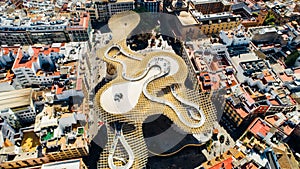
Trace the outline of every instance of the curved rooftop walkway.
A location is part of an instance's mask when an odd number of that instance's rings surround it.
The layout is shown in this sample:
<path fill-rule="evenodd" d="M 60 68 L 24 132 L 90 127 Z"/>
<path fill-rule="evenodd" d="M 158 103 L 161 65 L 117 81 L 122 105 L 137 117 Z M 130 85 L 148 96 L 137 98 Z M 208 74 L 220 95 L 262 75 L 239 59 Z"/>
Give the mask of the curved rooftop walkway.
<path fill-rule="evenodd" d="M 185 88 L 184 83 L 188 75 L 188 70 L 184 61 L 176 54 L 164 51 L 156 51 L 143 54 L 136 53 L 130 50 L 126 45 L 126 36 L 138 25 L 139 15 L 133 12 L 126 12 L 126 13 L 115 15 L 109 20 L 109 26 L 112 31 L 113 37 L 110 43 L 105 47 L 97 51 L 97 55 L 103 60 L 112 64 L 117 68 L 117 76 L 98 91 L 95 97 L 95 106 L 99 115 L 100 120 L 108 124 L 117 122 L 126 123 L 134 126 L 134 130 L 112 130 L 107 124 L 108 138 L 108 143 L 100 156 L 100 168 L 109 168 L 114 169 L 119 168 L 123 169 L 132 168 L 143 168 L 146 164 L 148 155 L 148 151 L 143 137 L 142 124 L 147 117 L 156 114 L 164 114 L 183 130 L 192 133 L 198 133 L 211 128 L 212 121 L 216 119 L 215 114 L 215 110 L 212 104 L 205 95 Z"/>
<path fill-rule="evenodd" d="M 108 160 L 108 164 L 111 169 L 128 169 L 132 167 L 134 160 L 134 156 L 133 152 L 131 148 L 127 142 L 123 134 L 122 129 L 118 130 L 117 128 L 115 131 L 115 136 L 113 142 L 113 143 L 109 152 Z M 117 148 L 117 145 L 119 141 L 121 141 L 120 142 L 124 148 L 129 157 L 128 160 L 128 162 L 126 159 L 119 157 L 115 157 L 114 154 Z M 118 166 L 114 164 L 114 159 L 126 164 L 123 166 Z"/>

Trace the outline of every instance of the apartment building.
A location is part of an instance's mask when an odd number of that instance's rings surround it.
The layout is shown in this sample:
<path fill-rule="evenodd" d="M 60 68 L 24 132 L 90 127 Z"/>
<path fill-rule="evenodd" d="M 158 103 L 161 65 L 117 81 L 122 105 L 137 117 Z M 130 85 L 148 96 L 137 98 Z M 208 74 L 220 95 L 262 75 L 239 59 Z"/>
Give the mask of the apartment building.
<path fill-rule="evenodd" d="M 33 104 L 32 96 L 34 91 L 30 88 L 26 88 L 28 89 L 15 90 L 7 92 L 4 92 L 0 93 L 0 117 L 8 122 L 13 128 L 17 128 L 21 126 L 21 124 L 34 122 L 36 114 L 35 108 Z"/>
<path fill-rule="evenodd" d="M 125 11 L 133 10 L 135 8 L 134 5 L 135 1 L 133 0 L 116 0 L 102 1 L 96 0 L 95 3 L 96 8 L 98 12 L 98 20 L 101 21 L 106 21 L 113 15 L 117 13 L 119 13 Z"/>
<path fill-rule="evenodd" d="M 14 137 L 15 142 L 12 142 L 6 141 L 3 148 L 0 151 L 0 157 L 2 161 L 1 162 L 0 167 L 5 168 L 28 168 L 28 167 L 41 165 L 50 161 L 49 160 L 46 156 L 43 155 L 44 151 L 39 141 L 39 140 L 38 136 L 34 133 L 33 127 L 27 127 L 25 128 L 21 128 L 18 133 L 15 134 Z"/>
<path fill-rule="evenodd" d="M 205 15 L 206 14 L 212 14 L 216 13 L 229 12 L 231 8 L 231 3 L 225 0 L 192 0 L 191 2 L 192 8 L 198 10 L 196 11 L 200 12 Z"/>
<path fill-rule="evenodd" d="M 296 6 L 295 2 L 284 2 L 279 4 L 273 3 L 266 3 L 267 8 L 269 9 L 271 14 L 273 15 L 275 19 L 275 23 L 279 25 L 281 25 L 294 20 L 299 21 L 300 17 L 299 12 L 297 12 L 297 7 L 294 11 L 294 9 Z"/>
<path fill-rule="evenodd" d="M 41 144 L 45 144 L 46 148 L 45 156 L 49 158 L 49 160 L 54 161 L 75 158 L 83 157 L 88 155 L 88 144 L 85 130 L 84 126 L 81 126 L 81 122 L 85 122 L 85 115 L 78 113 L 67 113 L 63 114 L 60 118 L 58 117 L 54 117 L 52 113 L 53 109 L 46 109 L 48 110 L 37 116 L 35 126 L 35 132 L 39 134 Z"/>
<path fill-rule="evenodd" d="M 64 58 L 64 55 L 56 53 L 58 52 L 60 48 L 48 48 L 50 47 L 45 48 L 41 46 L 28 46 L 30 47 L 20 49 L 17 54 L 17 57 L 13 66 L 12 69 L 16 77 L 16 83 L 23 88 L 27 87 L 43 85 L 46 86 L 53 83 L 52 82 L 54 77 L 57 76 L 59 77 L 59 74 L 52 74 L 52 76 L 44 75 L 44 77 L 42 71 L 49 72 L 55 72 L 56 68 L 55 66 L 56 60 Z M 44 55 L 47 54 L 48 56 Z"/>
<path fill-rule="evenodd" d="M 58 13 L 54 13 L 52 10 L 52 13 L 45 13 L 41 14 L 37 13 L 29 13 L 17 12 L 10 14 L 5 13 L 0 15 L 1 22 L 0 25 L 0 39 L 1 45 L 11 45 L 18 44 L 22 45 L 41 44 L 45 44 L 60 43 L 74 41 L 86 41 L 89 39 L 89 35 L 91 31 L 90 17 L 89 13 L 85 12 L 69 13 L 64 14 Z"/>
<path fill-rule="evenodd" d="M 175 32 L 176 36 L 180 37 L 180 35 L 183 39 L 190 38 L 197 38 L 204 34 L 216 34 L 220 32 L 222 30 L 228 30 L 236 28 L 241 22 L 242 21 L 240 15 L 236 15 L 229 13 L 223 12 L 225 13 L 220 13 L 203 15 L 203 14 L 194 10 L 190 10 L 189 12 L 183 11 L 176 15 L 177 19 L 175 27 L 173 32 Z"/>
<path fill-rule="evenodd" d="M 92 29 L 90 21 L 90 16 L 87 12 L 83 12 L 79 14 L 79 13 L 74 14 L 74 17 L 71 17 L 71 18 L 67 27 L 66 26 L 66 31 L 68 34 L 72 42 L 77 42 L 88 41 L 90 36 L 91 31 Z"/>
<path fill-rule="evenodd" d="M 66 42 L 70 41 L 68 34 L 66 34 L 64 30 L 67 25 L 67 20 L 61 20 L 61 18 L 57 18 L 57 20 L 53 21 L 47 22 L 47 20 L 37 20 L 43 16 L 34 15 L 23 17 L 20 15 L 1 15 L 0 34 L 0 40 L 2 45 L 12 45 L 17 44 L 26 45 L 39 43 L 43 43 L 48 44 L 54 42 Z"/>
<path fill-rule="evenodd" d="M 97 13 L 96 7 L 94 1 L 87 1 L 83 2 L 78 2 L 73 6 L 75 6 L 75 11 L 85 12 L 88 12 L 90 16 L 90 18 L 92 21 L 97 20 L 98 16 L 98 11 Z M 73 4 L 75 3 L 73 2 L 68 2 Z M 74 11 L 74 10 L 72 10 L 70 11 Z"/>
<path fill-rule="evenodd" d="M 259 7 L 258 10 L 255 8 L 251 8 L 251 5 L 245 3 L 245 2 L 242 2 L 232 5 L 231 9 L 234 14 L 238 14 L 242 16 L 243 19 L 242 23 L 246 28 L 251 27 L 258 26 L 262 26 L 268 14 L 268 10 L 265 8 Z"/>
<path fill-rule="evenodd" d="M 225 12 L 221 13 L 210 14 L 204 15 L 199 14 L 201 13 L 194 12 L 193 14 L 195 18 L 197 18 L 198 21 L 200 26 L 200 30 L 205 34 L 214 34 L 218 33 L 222 30 L 229 30 L 238 27 L 241 23 L 242 22 L 241 17 L 240 15 L 236 15 L 229 13 Z"/>
<path fill-rule="evenodd" d="M 219 36 L 223 43 L 227 46 L 237 46 L 241 45 L 248 46 L 250 42 L 250 38 L 246 35 L 245 30 L 245 28 L 241 26 L 240 25 L 237 29 L 226 31 L 221 30 Z"/>
<path fill-rule="evenodd" d="M 137 3 L 139 4 L 144 7 L 146 7 L 144 8 L 148 11 L 146 12 L 153 12 L 153 13 L 161 11 L 160 7 L 161 3 L 161 1 L 155 0 L 143 0 L 140 2 Z"/>

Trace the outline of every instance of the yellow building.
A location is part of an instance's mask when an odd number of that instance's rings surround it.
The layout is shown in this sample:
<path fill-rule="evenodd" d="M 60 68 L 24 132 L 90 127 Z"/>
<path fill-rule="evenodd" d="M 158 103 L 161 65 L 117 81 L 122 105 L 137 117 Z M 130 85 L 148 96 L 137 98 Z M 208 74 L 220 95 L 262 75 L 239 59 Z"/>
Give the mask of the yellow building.
<path fill-rule="evenodd" d="M 65 137 L 60 138 L 58 141 L 54 140 L 56 141 L 48 142 L 47 145 L 46 156 L 52 161 L 54 161 L 66 159 L 76 158 L 89 155 L 88 154 L 88 147 L 87 140 L 85 139 L 81 136 L 82 137 L 78 137 L 73 140 L 72 141 Z"/>
<path fill-rule="evenodd" d="M 203 15 L 203 17 L 199 18 L 200 30 L 205 34 L 216 34 L 220 32 L 220 30 L 230 30 L 237 27 L 237 26 L 241 24 L 242 21 L 240 15 L 235 15 L 228 13 L 216 13 L 218 14 L 213 14 Z"/>
<path fill-rule="evenodd" d="M 240 15 L 236 15 L 226 12 L 221 13 L 209 14 L 204 15 L 200 13 L 195 11 L 191 11 L 187 12 L 185 11 L 181 11 L 177 16 L 176 29 L 174 29 L 174 32 L 175 36 L 184 40 L 188 38 L 194 38 L 198 39 L 201 35 L 206 34 L 216 34 L 220 32 L 222 30 L 230 30 L 234 28 L 235 28 L 242 23 L 242 20 Z"/>
<path fill-rule="evenodd" d="M 200 169 L 202 168 L 206 169 L 223 168 L 227 169 L 228 168 L 234 168 L 234 165 L 240 163 L 238 162 L 246 157 L 241 151 L 240 151 L 234 148 L 230 148 L 229 150 L 218 156 L 208 161 L 204 162 L 201 166 L 197 167 L 196 168 L 196 169 Z"/>

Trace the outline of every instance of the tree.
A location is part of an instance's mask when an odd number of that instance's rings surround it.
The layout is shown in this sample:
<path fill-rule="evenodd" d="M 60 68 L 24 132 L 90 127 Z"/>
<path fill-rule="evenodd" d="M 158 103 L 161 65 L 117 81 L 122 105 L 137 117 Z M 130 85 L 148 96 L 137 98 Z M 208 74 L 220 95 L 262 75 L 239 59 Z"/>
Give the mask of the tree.
<path fill-rule="evenodd" d="M 228 137 L 227 136 L 226 143 L 224 144 L 229 145 L 230 145 L 230 141 Z"/>
<path fill-rule="evenodd" d="M 146 8 L 143 6 L 141 6 L 136 8 L 132 11 L 138 12 L 136 13 L 141 13 L 148 12 Z"/>
<path fill-rule="evenodd" d="M 289 55 L 287 57 L 285 61 L 286 66 L 289 67 L 295 66 L 294 65 L 296 61 L 299 56 L 299 52 L 296 50 L 294 51 Z"/>
<path fill-rule="evenodd" d="M 253 12 L 252 15 L 254 17 L 258 17 L 258 13 L 257 12 Z"/>
<path fill-rule="evenodd" d="M 211 146 L 211 145 L 213 141 L 211 138 L 210 140 L 205 143 L 207 144 L 205 144 L 207 149 L 210 150 Z"/>
<path fill-rule="evenodd" d="M 275 16 L 269 12 L 264 22 L 264 25 L 274 25 L 276 20 Z"/>
<path fill-rule="evenodd" d="M 221 135 L 219 139 L 220 143 L 223 144 L 225 140 L 225 139 L 224 135 Z"/>

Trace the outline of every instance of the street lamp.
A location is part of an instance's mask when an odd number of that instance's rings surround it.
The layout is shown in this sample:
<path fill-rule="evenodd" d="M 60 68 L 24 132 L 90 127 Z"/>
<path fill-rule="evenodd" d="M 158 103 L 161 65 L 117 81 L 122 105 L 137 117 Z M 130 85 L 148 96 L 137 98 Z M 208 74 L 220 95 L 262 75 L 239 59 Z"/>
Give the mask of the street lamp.
<path fill-rule="evenodd" d="M 126 29 L 127 23 L 125 21 L 124 26 L 124 37 L 126 34 Z"/>

